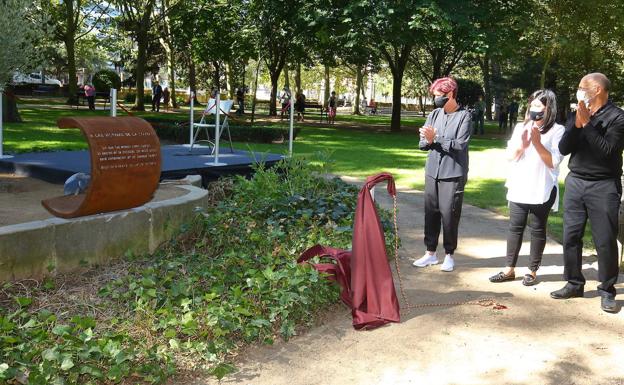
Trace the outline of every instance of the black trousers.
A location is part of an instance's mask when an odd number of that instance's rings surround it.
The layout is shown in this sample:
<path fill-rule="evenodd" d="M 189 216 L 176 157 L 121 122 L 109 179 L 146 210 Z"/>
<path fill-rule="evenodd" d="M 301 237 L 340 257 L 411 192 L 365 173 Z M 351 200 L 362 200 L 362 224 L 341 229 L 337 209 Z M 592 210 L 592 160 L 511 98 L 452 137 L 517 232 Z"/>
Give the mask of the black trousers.
<path fill-rule="evenodd" d="M 611 179 L 595 181 L 586 181 L 569 173 L 565 181 L 564 212 L 564 278 L 570 284 L 578 287 L 584 285 L 586 281 L 582 273 L 582 239 L 588 218 L 591 223 L 593 240 L 597 251 L 599 268 L 598 274 L 600 283 L 597 290 L 602 294 L 608 294 L 615 297 L 616 291 L 614 287 L 618 278 L 618 249 L 617 244 L 618 214 L 622 190 L 621 182 L 617 179 Z"/>
<path fill-rule="evenodd" d="M 436 179 L 427 176 L 425 182 L 425 193 L 424 197 L 425 215 L 425 229 L 424 240 L 427 250 L 433 252 L 437 249 L 440 230 L 442 227 L 443 235 L 443 243 L 446 254 L 453 254 L 457 246 L 459 221 L 460 221 L 464 190 L 466 178 L 462 177 L 446 179 Z"/>
<path fill-rule="evenodd" d="M 540 266 L 546 242 L 546 234 L 547 222 L 549 214 L 556 197 L 557 190 L 554 186 L 548 201 L 541 204 L 528 204 L 513 202 L 509 201 L 509 207 L 510 221 L 507 242 L 507 266 L 512 267 L 516 266 L 523 239 L 523 235 L 527 224 L 527 220 L 530 219 L 529 224 L 531 231 L 530 254 L 530 260 L 529 269 L 533 272 L 537 271 Z"/>
<path fill-rule="evenodd" d="M 95 96 L 87 96 L 88 106 L 90 110 L 95 110 Z"/>
<path fill-rule="evenodd" d="M 152 99 L 152 111 L 157 110 L 155 111 L 159 112 L 161 100 L 162 95 L 157 95 L 154 95 Z"/>

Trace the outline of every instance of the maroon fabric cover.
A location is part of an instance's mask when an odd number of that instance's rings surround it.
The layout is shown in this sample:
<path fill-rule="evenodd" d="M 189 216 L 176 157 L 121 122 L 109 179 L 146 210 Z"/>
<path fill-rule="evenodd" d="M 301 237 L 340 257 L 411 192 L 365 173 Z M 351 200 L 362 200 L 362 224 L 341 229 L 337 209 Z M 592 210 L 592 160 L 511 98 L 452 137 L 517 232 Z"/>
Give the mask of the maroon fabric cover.
<path fill-rule="evenodd" d="M 336 261 L 336 264 L 329 263 L 312 264 L 317 270 L 330 274 L 330 278 L 336 280 L 342 288 L 341 297 L 342 301 L 352 309 L 353 325 L 355 329 L 372 329 L 390 322 L 400 322 L 400 311 L 385 247 L 385 238 L 373 200 L 370 194 L 370 189 L 378 183 L 388 181 L 388 192 L 393 196 L 397 195 L 394 182 L 390 173 L 383 173 L 367 178 L 366 183 L 359 193 L 355 216 L 353 238 L 353 252 L 316 245 L 304 252 L 298 260 L 300 264 L 315 256 L 328 257 Z"/>
<path fill-rule="evenodd" d="M 390 322 L 400 322 L 400 310 L 386 251 L 384 233 L 370 191 L 378 183 L 386 181 L 389 195 L 396 196 L 395 184 L 392 175 L 388 173 L 381 173 L 367 178 L 365 186 L 360 190 L 355 214 L 351 264 L 351 281 L 353 326 L 357 329 L 378 327 Z"/>
<path fill-rule="evenodd" d="M 317 244 L 304 252 L 298 260 L 298 263 L 303 263 L 316 256 L 327 257 L 334 260 L 337 263 L 327 263 L 311 264 L 317 271 L 324 273 L 329 274 L 329 278 L 338 282 L 342 289 L 340 296 L 342 300 L 348 307 L 352 308 L 350 281 L 351 275 L 350 260 L 352 252 L 329 247 L 325 247 Z"/>

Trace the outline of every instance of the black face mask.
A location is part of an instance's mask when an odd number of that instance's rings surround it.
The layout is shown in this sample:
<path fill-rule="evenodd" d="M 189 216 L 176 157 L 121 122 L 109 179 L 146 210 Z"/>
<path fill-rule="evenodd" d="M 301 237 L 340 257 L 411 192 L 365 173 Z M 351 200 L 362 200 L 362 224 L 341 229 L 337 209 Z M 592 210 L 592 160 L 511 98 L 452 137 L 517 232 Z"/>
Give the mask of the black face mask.
<path fill-rule="evenodd" d="M 531 120 L 536 121 L 542 120 L 544 117 L 544 111 L 529 111 L 529 116 Z"/>
<path fill-rule="evenodd" d="M 448 102 L 449 98 L 445 96 L 435 96 L 434 100 L 434 104 L 436 108 L 442 108 Z"/>

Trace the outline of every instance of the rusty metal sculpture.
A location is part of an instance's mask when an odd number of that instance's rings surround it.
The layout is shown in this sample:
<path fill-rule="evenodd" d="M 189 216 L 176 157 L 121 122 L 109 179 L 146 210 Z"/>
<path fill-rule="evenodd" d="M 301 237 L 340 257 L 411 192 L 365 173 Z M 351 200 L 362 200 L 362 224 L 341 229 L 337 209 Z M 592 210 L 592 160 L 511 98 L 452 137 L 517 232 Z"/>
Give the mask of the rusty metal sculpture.
<path fill-rule="evenodd" d="M 60 128 L 80 128 L 86 138 L 89 146 L 91 162 L 91 180 L 85 194 L 69 195 L 43 200 L 42 205 L 53 215 L 64 218 L 70 218 L 131 208 L 142 205 L 151 200 L 159 182 L 161 171 L 161 160 L 160 143 L 152 126 L 143 119 L 135 117 L 92 117 L 88 118 L 62 118 L 57 123 Z"/>

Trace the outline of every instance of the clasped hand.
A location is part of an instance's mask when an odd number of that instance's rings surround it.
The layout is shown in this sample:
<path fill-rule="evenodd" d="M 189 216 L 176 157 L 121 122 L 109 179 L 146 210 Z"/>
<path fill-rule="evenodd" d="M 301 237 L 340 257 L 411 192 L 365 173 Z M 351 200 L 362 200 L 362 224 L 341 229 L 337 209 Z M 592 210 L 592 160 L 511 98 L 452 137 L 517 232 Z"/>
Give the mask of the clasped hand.
<path fill-rule="evenodd" d="M 434 139 L 436 134 L 436 130 L 434 127 L 430 126 L 424 126 L 419 129 L 419 132 L 422 137 L 430 144 L 432 143 Z"/>
<path fill-rule="evenodd" d="M 535 125 L 528 130 L 524 130 L 521 136 L 522 146 L 523 150 L 527 148 L 532 142 L 535 146 L 541 144 L 541 134 L 539 130 Z"/>
<path fill-rule="evenodd" d="M 578 129 L 584 127 L 588 122 L 589 124 L 591 114 L 584 101 L 578 101 L 578 105 L 576 113 L 575 125 Z"/>

